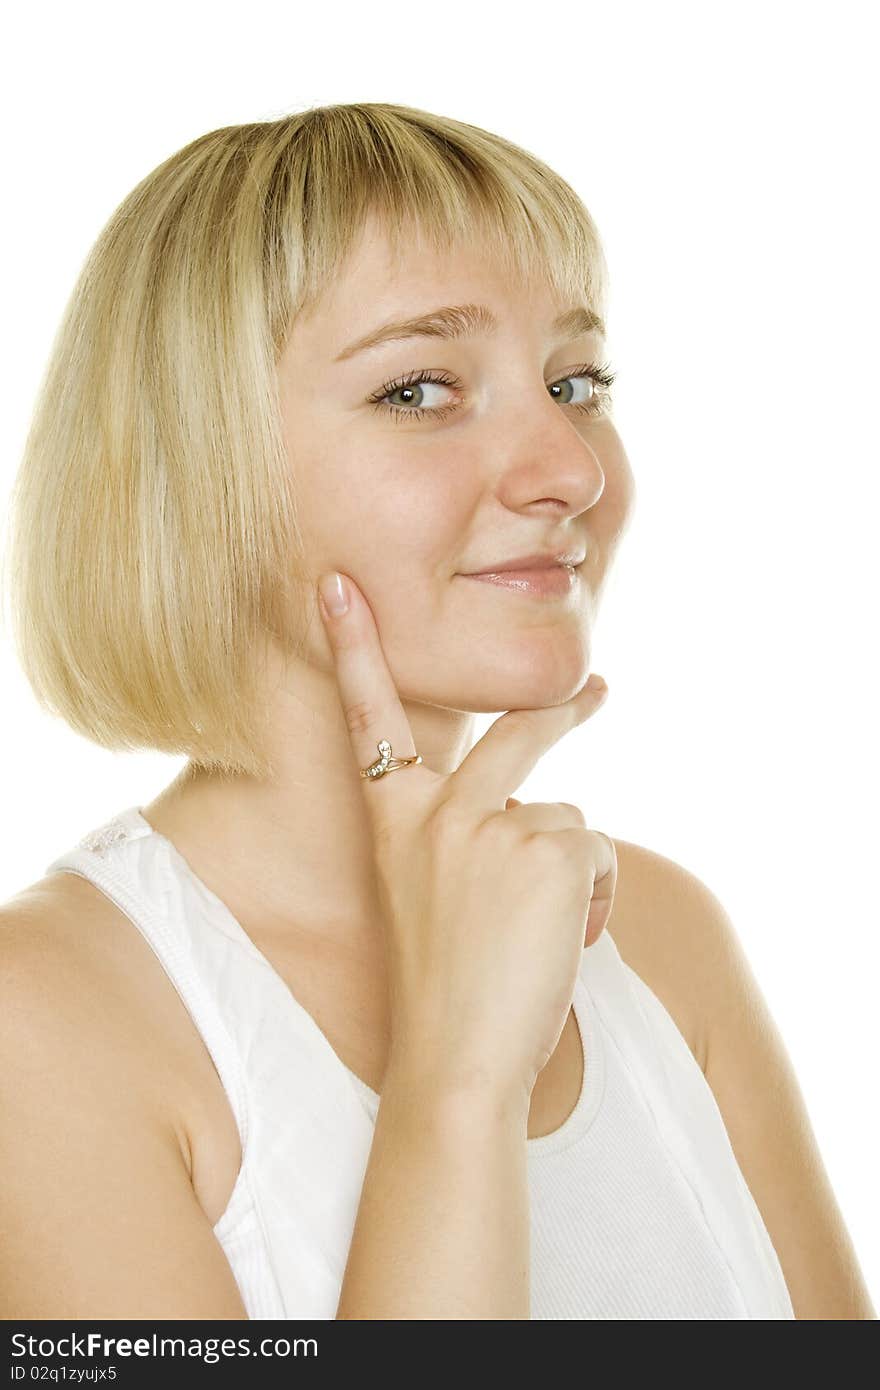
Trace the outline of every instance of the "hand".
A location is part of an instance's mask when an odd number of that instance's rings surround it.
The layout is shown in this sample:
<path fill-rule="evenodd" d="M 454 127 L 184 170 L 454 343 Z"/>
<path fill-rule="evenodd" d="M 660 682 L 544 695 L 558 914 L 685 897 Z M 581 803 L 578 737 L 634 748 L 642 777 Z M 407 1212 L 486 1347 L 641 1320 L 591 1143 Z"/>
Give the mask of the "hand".
<path fill-rule="evenodd" d="M 385 918 L 392 1033 L 389 1067 L 405 1067 L 444 1087 L 485 1086 L 513 1095 L 530 1094 L 537 1076 L 556 1047 L 570 1009 L 583 949 L 598 937 L 611 915 L 618 866 L 612 840 L 587 826 L 579 807 L 566 803 L 521 803 L 512 795 L 549 747 L 596 712 L 608 692 L 600 677 L 598 689 L 588 683 L 563 705 L 507 712 L 494 723 L 451 774 L 441 774 L 419 763 L 362 782 Z M 411 728 L 386 661 L 370 604 L 349 576 L 343 576 L 350 603 L 346 612 L 333 617 L 319 604 L 334 659 L 339 694 L 357 766 L 362 769 L 377 760 L 379 740 L 389 740 L 394 758 L 416 754 Z"/>

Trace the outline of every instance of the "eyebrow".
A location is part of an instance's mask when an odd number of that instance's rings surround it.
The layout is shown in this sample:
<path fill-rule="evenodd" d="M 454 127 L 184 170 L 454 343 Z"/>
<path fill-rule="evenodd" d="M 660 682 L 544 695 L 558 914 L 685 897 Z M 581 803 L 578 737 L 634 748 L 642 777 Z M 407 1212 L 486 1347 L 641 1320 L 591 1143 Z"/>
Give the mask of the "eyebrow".
<path fill-rule="evenodd" d="M 418 337 L 432 337 L 449 340 L 481 334 L 492 334 L 499 328 L 498 320 L 488 306 L 481 304 L 465 304 L 457 306 L 445 306 L 414 318 L 384 325 L 347 346 L 333 361 L 339 362 L 388 342 Z M 600 316 L 585 306 L 577 306 L 559 315 L 551 324 L 552 331 L 570 340 L 597 330 L 605 338 L 605 326 Z"/>

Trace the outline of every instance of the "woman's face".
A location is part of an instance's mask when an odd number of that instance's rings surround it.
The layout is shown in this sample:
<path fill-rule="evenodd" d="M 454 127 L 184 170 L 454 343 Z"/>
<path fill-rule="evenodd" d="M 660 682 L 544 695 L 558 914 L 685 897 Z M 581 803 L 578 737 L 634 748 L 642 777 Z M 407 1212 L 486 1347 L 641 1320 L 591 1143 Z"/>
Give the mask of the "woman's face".
<path fill-rule="evenodd" d="M 393 264 L 388 243 L 373 222 L 330 293 L 311 316 L 298 318 L 279 366 L 283 427 L 295 483 L 309 575 L 337 568 L 353 578 L 372 607 L 388 664 L 403 698 L 455 710 L 486 712 L 557 704 L 571 697 L 587 678 L 597 600 L 632 507 L 634 486 L 628 459 L 610 416 L 605 388 L 566 373 L 606 361 L 606 344 L 596 330 L 574 337 L 553 332 L 553 320 L 573 305 L 557 303 L 548 289 L 512 285 L 474 248 L 437 258 L 414 240 L 406 257 Z M 587 553 L 565 596 L 547 598 L 463 576 L 513 558 L 548 551 Z M 460 305 L 485 305 L 498 325 L 460 337 L 412 336 L 347 354 L 345 350 L 378 328 Z M 308 650 L 322 667 L 333 665 L 312 587 Z M 422 370 L 440 381 L 412 382 Z"/>

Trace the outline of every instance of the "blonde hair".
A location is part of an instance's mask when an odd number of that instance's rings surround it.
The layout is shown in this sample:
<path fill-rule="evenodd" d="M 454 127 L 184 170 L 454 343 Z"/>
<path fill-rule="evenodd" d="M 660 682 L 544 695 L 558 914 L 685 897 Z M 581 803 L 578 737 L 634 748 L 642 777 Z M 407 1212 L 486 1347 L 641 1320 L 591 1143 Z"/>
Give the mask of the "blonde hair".
<path fill-rule="evenodd" d="M 220 128 L 194 139 L 148 174 L 114 211 L 85 261 L 52 344 L 11 498 L 5 581 L 18 659 L 40 706 L 98 745 L 114 750 L 157 749 L 225 774 L 274 775 L 266 750 L 260 640 L 266 632 L 296 646 L 296 583 L 305 583 L 293 478 L 281 431 L 276 365 L 297 314 L 311 311 L 338 272 L 370 213 L 378 214 L 397 254 L 413 227 L 443 256 L 458 242 L 482 245 L 518 278 L 541 277 L 568 304 L 584 303 L 604 316 L 608 269 L 598 234 L 586 207 L 565 181 L 531 153 L 476 126 L 400 105 L 359 103 L 316 107 L 278 119 Z"/>

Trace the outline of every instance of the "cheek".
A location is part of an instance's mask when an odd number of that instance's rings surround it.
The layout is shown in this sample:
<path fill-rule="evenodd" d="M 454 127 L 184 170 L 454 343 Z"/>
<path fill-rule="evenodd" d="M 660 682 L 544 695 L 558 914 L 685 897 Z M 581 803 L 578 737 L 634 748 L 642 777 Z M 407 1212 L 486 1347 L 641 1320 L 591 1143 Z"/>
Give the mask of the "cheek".
<path fill-rule="evenodd" d="M 432 462 L 405 457 L 359 455 L 355 461 L 329 449 L 321 456 L 312 456 L 305 476 L 296 478 L 299 513 L 305 544 L 320 561 L 350 566 L 353 574 L 369 575 L 384 589 L 407 578 L 413 583 L 434 576 L 451 576 L 463 560 L 472 512 L 477 503 L 439 456 Z"/>
<path fill-rule="evenodd" d="M 383 512 L 382 534 L 387 542 L 388 563 L 405 567 L 414 579 L 442 573 L 453 574 L 462 560 L 468 534 L 469 512 L 464 499 L 439 474 L 427 482 L 423 479 L 416 485 L 397 483 Z"/>
<path fill-rule="evenodd" d="M 476 495 L 472 498 L 462 480 L 461 470 L 454 472 L 449 458 L 444 459 L 438 451 L 436 457 L 422 458 L 413 453 L 398 460 L 379 462 L 358 478 L 350 478 L 345 506 L 352 525 L 367 516 L 372 529 L 372 545 L 382 551 L 384 539 L 388 564 L 412 565 L 413 576 L 441 570 L 444 564 L 450 575 L 455 571 L 468 537 L 470 518 L 477 503 Z M 364 486 L 363 477 L 369 478 L 369 486 Z"/>
<path fill-rule="evenodd" d="M 611 433 L 600 454 L 605 480 L 603 491 L 592 512 L 591 525 L 592 534 L 600 538 L 610 540 L 624 531 L 629 520 L 635 504 L 635 478 L 627 455 L 621 440 L 616 431 Z"/>

